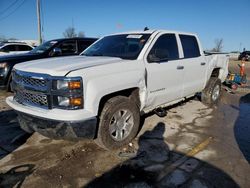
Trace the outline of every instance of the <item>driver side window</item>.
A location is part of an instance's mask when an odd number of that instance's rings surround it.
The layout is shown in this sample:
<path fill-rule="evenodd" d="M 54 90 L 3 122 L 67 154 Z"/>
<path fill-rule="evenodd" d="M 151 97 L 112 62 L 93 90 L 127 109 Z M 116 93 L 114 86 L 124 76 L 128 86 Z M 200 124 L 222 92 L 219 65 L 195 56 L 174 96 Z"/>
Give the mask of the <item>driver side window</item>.
<path fill-rule="evenodd" d="M 148 61 L 151 62 L 161 62 L 173 60 L 179 59 L 178 47 L 175 34 L 165 34 L 159 37 L 150 51 L 149 55 L 148 56 Z"/>

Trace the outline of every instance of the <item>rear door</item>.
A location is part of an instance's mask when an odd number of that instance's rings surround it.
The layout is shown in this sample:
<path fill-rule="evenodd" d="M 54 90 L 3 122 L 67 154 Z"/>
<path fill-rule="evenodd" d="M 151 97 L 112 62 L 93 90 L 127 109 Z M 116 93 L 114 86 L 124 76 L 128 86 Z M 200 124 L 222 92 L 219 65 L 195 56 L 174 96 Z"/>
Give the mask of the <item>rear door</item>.
<path fill-rule="evenodd" d="M 165 33 L 167 34 L 162 34 L 153 40 L 155 41 L 151 49 L 147 55 L 147 60 L 146 66 L 147 72 L 146 76 L 148 92 L 148 97 L 147 106 L 155 107 L 159 105 L 173 101 L 181 98 L 182 86 L 183 75 L 183 71 L 181 63 L 182 60 L 179 59 L 179 51 L 177 39 L 175 34 L 169 33 Z M 158 56 L 163 57 L 161 61 L 157 62 L 150 62 L 149 60 L 156 52 Z"/>
<path fill-rule="evenodd" d="M 199 47 L 199 43 L 196 37 L 192 35 L 190 35 L 180 34 L 179 37 L 182 45 L 183 55 L 184 56 L 182 61 L 183 61 L 184 72 L 183 77 L 183 97 L 185 97 L 196 93 L 200 91 L 204 88 L 204 85 L 206 77 L 206 70 L 208 65 L 207 64 L 201 51 Z"/>

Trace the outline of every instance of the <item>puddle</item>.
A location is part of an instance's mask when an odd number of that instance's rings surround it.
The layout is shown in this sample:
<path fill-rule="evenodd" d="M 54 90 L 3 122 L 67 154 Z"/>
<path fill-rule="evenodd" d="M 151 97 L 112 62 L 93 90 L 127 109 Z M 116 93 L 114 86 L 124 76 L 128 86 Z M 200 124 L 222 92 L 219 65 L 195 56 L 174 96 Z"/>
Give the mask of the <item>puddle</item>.
<path fill-rule="evenodd" d="M 237 119 L 235 123 L 234 130 L 235 137 L 241 151 L 249 163 L 250 163 L 250 93 L 246 95 L 242 97 L 241 97 L 240 101 L 239 110 L 239 114 Z"/>

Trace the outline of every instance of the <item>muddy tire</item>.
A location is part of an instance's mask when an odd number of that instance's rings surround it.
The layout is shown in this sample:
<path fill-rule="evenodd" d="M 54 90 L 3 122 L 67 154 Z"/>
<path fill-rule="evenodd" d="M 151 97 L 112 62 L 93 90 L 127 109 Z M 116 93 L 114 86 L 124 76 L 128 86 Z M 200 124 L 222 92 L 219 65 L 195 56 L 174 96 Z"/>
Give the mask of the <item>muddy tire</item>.
<path fill-rule="evenodd" d="M 118 96 L 108 100 L 105 104 L 100 115 L 98 132 L 95 141 L 99 146 L 105 149 L 110 150 L 116 149 L 121 147 L 129 143 L 136 135 L 138 131 L 140 122 L 140 115 L 138 106 L 132 100 L 127 97 L 122 96 Z"/>
<path fill-rule="evenodd" d="M 221 80 L 219 78 L 211 77 L 201 95 L 201 101 L 205 104 L 209 106 L 214 106 L 212 105 L 217 104 L 220 98 L 221 92 Z"/>

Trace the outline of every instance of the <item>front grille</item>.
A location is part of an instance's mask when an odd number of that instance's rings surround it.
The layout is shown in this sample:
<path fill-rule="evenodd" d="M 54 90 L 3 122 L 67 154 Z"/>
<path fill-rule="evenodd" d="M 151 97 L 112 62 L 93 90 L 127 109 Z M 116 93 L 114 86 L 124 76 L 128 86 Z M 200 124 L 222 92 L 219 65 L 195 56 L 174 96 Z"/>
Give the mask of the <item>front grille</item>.
<path fill-rule="evenodd" d="M 37 94 L 20 91 L 17 91 L 14 96 L 14 100 L 18 102 L 18 103 L 25 104 L 35 105 L 37 106 L 46 107 L 47 109 L 48 105 L 47 95 L 43 94 Z"/>
<path fill-rule="evenodd" d="M 14 100 L 18 103 L 26 105 L 40 107 L 46 109 L 60 108 L 61 109 L 73 109 L 71 110 L 82 108 L 84 107 L 80 107 L 70 106 L 65 107 L 58 104 L 58 96 L 67 97 L 69 98 L 74 97 L 83 97 L 82 90 L 58 90 L 54 89 L 56 85 L 57 80 L 64 80 L 68 81 L 75 80 L 79 81 L 80 79 L 82 85 L 82 77 L 71 77 L 69 78 L 60 76 L 54 77 L 48 74 L 34 73 L 29 72 L 21 71 L 14 69 L 12 72 L 12 79 L 11 88 L 14 93 Z"/>
<path fill-rule="evenodd" d="M 12 75 L 14 81 L 19 84 L 23 84 L 28 86 L 39 87 L 43 88 L 47 87 L 47 80 L 42 78 L 32 78 L 32 77 L 19 74 L 18 73 L 14 71 Z"/>
<path fill-rule="evenodd" d="M 14 100 L 19 103 L 29 105 L 36 106 L 44 108 L 49 108 L 47 97 L 48 85 L 49 80 L 47 75 L 38 74 L 19 71 L 14 70 L 12 73 L 13 85 L 12 83 L 14 94 Z"/>

